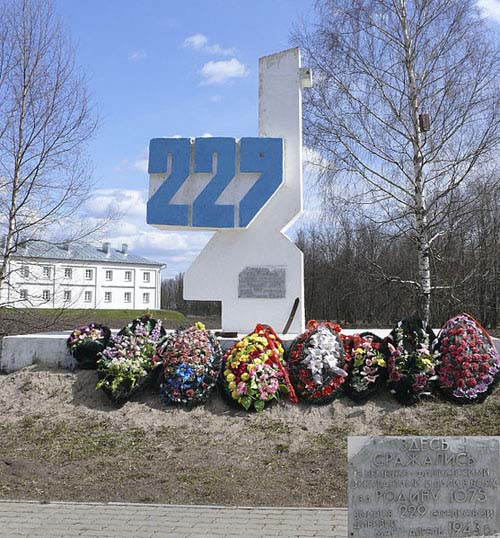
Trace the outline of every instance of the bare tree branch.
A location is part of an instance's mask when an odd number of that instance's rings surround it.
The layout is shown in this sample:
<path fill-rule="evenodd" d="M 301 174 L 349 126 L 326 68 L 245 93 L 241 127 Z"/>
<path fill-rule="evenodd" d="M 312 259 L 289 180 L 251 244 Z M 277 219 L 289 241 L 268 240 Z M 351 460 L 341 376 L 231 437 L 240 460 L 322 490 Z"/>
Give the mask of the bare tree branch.
<path fill-rule="evenodd" d="M 318 0 L 316 26 L 300 28 L 294 35 L 317 79 L 304 104 L 306 144 L 322 154 L 324 161 L 334 163 L 322 177 L 327 195 L 335 191 L 329 184 L 342 184 L 344 200 L 348 200 L 379 228 L 412 242 L 415 254 L 415 281 L 384 274 L 385 280 L 414 285 L 418 290 L 419 310 L 423 318 L 430 319 L 431 292 L 447 288 L 443 283 L 432 283 L 431 249 L 437 250 L 445 236 L 456 229 L 474 205 L 473 192 L 467 187 L 490 170 L 500 147 L 500 52 L 498 44 L 479 15 L 474 0 Z M 423 112 L 431 114 L 431 130 L 425 133 L 420 130 L 419 118 Z M 452 211 L 454 225 L 449 226 Z"/>
<path fill-rule="evenodd" d="M 83 237 L 101 226 L 67 226 L 65 238 L 55 232 L 55 226 L 63 221 L 70 225 L 70 217 L 76 219 L 93 186 L 90 180 L 90 170 L 85 159 L 85 145 L 96 129 L 97 121 L 84 80 L 80 75 L 75 64 L 73 48 L 55 13 L 52 0 L 3 0 L 0 7 L 0 233 L 2 240 L 0 263 L 0 283 L 8 286 L 10 257 L 21 247 L 36 241 L 61 242 L 70 237 Z"/>

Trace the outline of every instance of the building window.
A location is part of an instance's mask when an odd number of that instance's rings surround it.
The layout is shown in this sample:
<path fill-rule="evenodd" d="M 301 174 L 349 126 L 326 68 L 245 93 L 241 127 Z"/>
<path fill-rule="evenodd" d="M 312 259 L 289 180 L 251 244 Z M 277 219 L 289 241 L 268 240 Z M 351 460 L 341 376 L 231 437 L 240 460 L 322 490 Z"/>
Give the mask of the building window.
<path fill-rule="evenodd" d="M 46 302 L 50 301 L 50 290 L 43 290 L 42 295 L 43 300 Z"/>
<path fill-rule="evenodd" d="M 26 266 L 21 266 L 21 277 L 25 279 L 28 279 L 29 277 L 29 266 L 28 266 L 24 265 Z"/>
<path fill-rule="evenodd" d="M 67 302 L 71 301 L 71 291 L 69 290 L 64 290 L 64 301 Z"/>
<path fill-rule="evenodd" d="M 125 292 L 124 295 L 124 302 L 129 303 L 131 302 L 131 292 Z"/>
<path fill-rule="evenodd" d="M 93 278 L 93 270 L 91 269 L 86 269 L 85 272 L 85 279 L 90 280 Z"/>
<path fill-rule="evenodd" d="M 21 289 L 19 293 L 20 295 L 20 299 L 22 300 L 26 300 L 28 297 L 28 291 L 25 289 Z"/>
<path fill-rule="evenodd" d="M 104 297 L 105 302 L 111 302 L 112 298 L 112 293 L 110 292 L 105 292 Z"/>
<path fill-rule="evenodd" d="M 143 293 L 143 303 L 149 303 L 150 294 L 148 293 Z"/>
<path fill-rule="evenodd" d="M 150 282 L 150 272 L 144 272 L 143 275 L 143 281 L 146 282 Z"/>
<path fill-rule="evenodd" d="M 50 278 L 51 274 L 51 267 L 47 266 L 44 266 L 43 269 L 43 277 L 46 278 Z"/>
<path fill-rule="evenodd" d="M 130 271 L 125 271 L 125 281 L 126 281 L 130 282 L 132 279 L 132 272 Z"/>
<path fill-rule="evenodd" d="M 64 271 L 64 277 L 70 279 L 72 279 L 72 268 L 65 268 Z"/>
<path fill-rule="evenodd" d="M 85 291 L 84 296 L 85 303 L 86 302 L 91 302 L 92 300 L 92 291 Z"/>
<path fill-rule="evenodd" d="M 108 280 L 112 280 L 112 270 L 106 270 L 105 273 L 105 279 Z"/>

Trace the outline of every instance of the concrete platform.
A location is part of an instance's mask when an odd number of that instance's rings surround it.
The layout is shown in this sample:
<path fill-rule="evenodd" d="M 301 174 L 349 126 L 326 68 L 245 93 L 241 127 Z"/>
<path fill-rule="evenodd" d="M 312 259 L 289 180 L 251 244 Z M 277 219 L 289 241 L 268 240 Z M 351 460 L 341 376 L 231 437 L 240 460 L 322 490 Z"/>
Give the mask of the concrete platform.
<path fill-rule="evenodd" d="M 10 336 L 3 338 L 0 350 L 0 370 L 9 373 L 33 364 L 38 364 L 51 367 L 71 368 L 72 358 L 66 346 L 66 341 L 71 331 L 54 333 L 44 333 Z M 235 338 L 218 338 L 224 351 L 228 349 L 239 339 L 246 335 L 242 334 Z M 288 335 L 278 335 L 283 341 L 285 349 L 289 347 L 297 335 L 292 334 Z M 390 329 L 369 329 L 383 339 L 389 334 Z M 345 329 L 343 334 L 351 334 L 368 330 Z M 495 347 L 500 353 L 500 340 L 494 338 Z M 116 330 L 112 332 L 116 334 Z"/>
<path fill-rule="evenodd" d="M 43 333 L 9 336 L 3 338 L 0 353 L 0 370 L 9 373 L 33 364 L 39 364 L 50 367 L 71 368 L 72 358 L 66 345 L 66 341 L 72 331 L 53 333 Z M 230 348 L 239 339 L 246 335 L 242 334 L 235 338 L 218 338 L 224 351 Z M 291 334 L 287 335 L 277 335 L 282 339 L 285 349 L 289 347 L 297 335 Z M 377 330 L 376 334 L 384 338 L 390 330 Z M 345 334 L 353 334 L 355 330 L 345 330 Z M 114 335 L 118 330 L 112 330 Z"/>

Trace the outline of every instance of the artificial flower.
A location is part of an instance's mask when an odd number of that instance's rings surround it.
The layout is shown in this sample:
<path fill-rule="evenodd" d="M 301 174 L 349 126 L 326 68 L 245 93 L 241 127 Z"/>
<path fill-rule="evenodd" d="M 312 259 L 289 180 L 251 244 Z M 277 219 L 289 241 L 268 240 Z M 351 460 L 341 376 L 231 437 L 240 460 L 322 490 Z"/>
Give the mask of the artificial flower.
<path fill-rule="evenodd" d="M 168 337 L 158 348 L 155 355 L 155 360 L 162 363 L 163 367 L 161 382 L 160 393 L 166 404 L 183 404 L 194 405 L 206 401 L 215 385 L 220 372 L 222 353 L 217 339 L 205 329 L 204 324 L 198 323 L 184 330 L 180 330 Z M 231 390 L 237 389 L 234 381 L 231 385 Z"/>
<path fill-rule="evenodd" d="M 288 374 L 284 366 L 282 343 L 272 329 L 258 324 L 254 331 L 235 344 L 224 357 L 225 367 L 221 381 L 224 392 L 245 409 L 248 410 L 253 407 L 257 412 L 262 411 L 267 403 L 273 400 L 279 400 L 282 395 L 288 393 L 291 401 L 296 401 L 295 394 L 288 378 Z"/>
<path fill-rule="evenodd" d="M 441 361 L 438 371 L 438 383 L 442 392 L 460 402 L 473 402 L 483 400 L 490 392 L 499 376 L 500 368 L 500 359 L 489 335 L 474 318 L 465 313 L 451 319 L 444 325 L 439 334 L 437 346 L 441 355 Z"/>
<path fill-rule="evenodd" d="M 359 333 L 352 336 L 345 337 L 344 342 L 346 353 L 351 357 L 347 367 L 348 377 L 343 386 L 344 390 L 348 396 L 355 400 L 361 400 L 365 399 L 379 390 L 383 385 L 387 376 L 387 364 L 382 351 L 382 339 L 370 332 Z"/>
<path fill-rule="evenodd" d="M 334 324 L 312 320 L 307 324 L 307 330 L 292 343 L 288 353 L 288 362 L 290 374 L 290 379 L 299 397 L 303 400 L 315 403 L 326 403 L 337 397 L 339 389 L 347 377 L 346 366 L 346 357 L 340 335 L 340 327 Z"/>
<path fill-rule="evenodd" d="M 416 318 L 408 318 L 399 322 L 390 334 L 387 340 L 387 346 L 389 355 L 388 364 L 389 387 L 391 391 L 402 404 L 414 404 L 424 396 L 430 395 L 432 391 L 432 385 L 437 379 L 435 372 L 440 354 L 432 349 L 432 345 L 435 340 L 435 335 L 427 323 Z"/>
<path fill-rule="evenodd" d="M 109 341 L 111 336 L 111 332 L 109 328 L 100 324 L 90 323 L 90 324 L 74 329 L 67 340 L 67 345 L 70 350 L 72 356 L 79 368 L 94 369 L 97 367 L 98 354 L 105 348 Z"/>

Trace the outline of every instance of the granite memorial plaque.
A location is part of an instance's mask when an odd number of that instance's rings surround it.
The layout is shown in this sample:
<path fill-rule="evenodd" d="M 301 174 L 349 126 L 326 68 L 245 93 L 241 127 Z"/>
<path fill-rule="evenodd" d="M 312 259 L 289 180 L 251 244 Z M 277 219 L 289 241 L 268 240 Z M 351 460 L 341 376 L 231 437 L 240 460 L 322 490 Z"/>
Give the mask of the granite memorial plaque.
<path fill-rule="evenodd" d="M 357 538 L 408 537 L 500 537 L 500 437 L 437 437 L 350 437 L 348 444 L 349 471 L 348 516 L 349 537 Z"/>
<path fill-rule="evenodd" d="M 238 298 L 284 298 L 286 295 L 286 271 L 285 267 L 279 266 L 256 266 L 254 267 L 245 267 L 239 274 Z"/>

